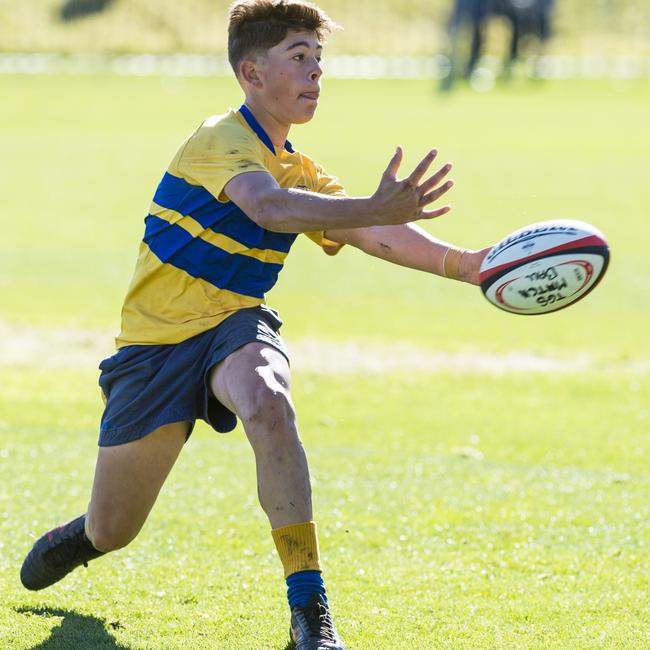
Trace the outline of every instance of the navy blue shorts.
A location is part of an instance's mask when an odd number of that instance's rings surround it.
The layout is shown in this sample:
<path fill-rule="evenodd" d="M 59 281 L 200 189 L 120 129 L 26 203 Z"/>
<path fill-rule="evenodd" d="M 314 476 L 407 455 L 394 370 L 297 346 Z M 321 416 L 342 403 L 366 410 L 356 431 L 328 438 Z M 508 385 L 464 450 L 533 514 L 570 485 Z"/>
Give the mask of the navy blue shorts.
<path fill-rule="evenodd" d="M 208 376 L 211 368 L 239 348 L 250 342 L 262 342 L 278 350 L 287 358 L 287 350 L 278 332 L 283 323 L 276 311 L 264 306 L 237 311 L 216 327 L 177 344 L 159 345 L 135 345 L 122 348 L 114 355 L 101 362 L 99 384 L 106 399 L 99 437 L 99 446 L 120 445 L 143 437 L 160 426 L 174 422 L 187 421 L 191 422 L 190 433 L 197 418 L 203 419 L 219 432 L 230 432 L 236 425 L 236 416 L 215 399 L 208 386 Z"/>

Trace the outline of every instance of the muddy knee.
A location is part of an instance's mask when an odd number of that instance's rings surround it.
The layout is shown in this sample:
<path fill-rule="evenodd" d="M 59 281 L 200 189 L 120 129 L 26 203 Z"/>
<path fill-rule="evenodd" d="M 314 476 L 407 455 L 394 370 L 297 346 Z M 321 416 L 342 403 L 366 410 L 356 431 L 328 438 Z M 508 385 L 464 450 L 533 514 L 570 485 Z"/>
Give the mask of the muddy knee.
<path fill-rule="evenodd" d="M 296 414 L 288 392 L 283 390 L 273 390 L 265 384 L 260 384 L 249 396 L 247 403 L 240 413 L 240 418 L 249 436 L 256 438 L 260 436 L 284 439 L 293 439 L 297 438 L 296 425 Z"/>

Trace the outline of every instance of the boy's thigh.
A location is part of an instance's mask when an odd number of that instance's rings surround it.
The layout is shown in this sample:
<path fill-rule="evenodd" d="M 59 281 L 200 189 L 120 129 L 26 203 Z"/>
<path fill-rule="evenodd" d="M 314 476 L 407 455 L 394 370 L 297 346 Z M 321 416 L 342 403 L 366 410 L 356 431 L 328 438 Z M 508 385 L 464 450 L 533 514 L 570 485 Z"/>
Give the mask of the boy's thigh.
<path fill-rule="evenodd" d="M 290 368 L 286 357 L 274 347 L 258 342 L 251 342 L 232 353 L 210 371 L 209 380 L 210 390 L 218 401 L 242 419 L 262 401 L 279 399 L 290 403 Z"/>
<path fill-rule="evenodd" d="M 126 544 L 138 533 L 149 513 L 163 484 L 175 462 L 186 440 L 190 425 L 187 421 L 163 425 L 142 438 L 124 444 L 99 448 L 91 499 L 89 506 L 87 528 L 92 540 L 95 535 L 105 538 L 118 539 Z"/>
<path fill-rule="evenodd" d="M 256 342 L 286 354 L 286 348 L 279 334 L 282 322 L 277 313 L 264 306 L 237 311 L 215 328 L 176 344 L 126 346 L 101 363 L 100 385 L 106 399 L 106 406 L 102 419 L 100 435 L 100 446 L 120 445 L 138 439 L 158 427 L 169 422 L 205 420 L 217 431 L 226 433 L 236 427 L 235 412 L 219 399 L 214 399 L 209 384 L 209 378 L 212 369 L 233 357 L 239 358 L 248 344 Z"/>

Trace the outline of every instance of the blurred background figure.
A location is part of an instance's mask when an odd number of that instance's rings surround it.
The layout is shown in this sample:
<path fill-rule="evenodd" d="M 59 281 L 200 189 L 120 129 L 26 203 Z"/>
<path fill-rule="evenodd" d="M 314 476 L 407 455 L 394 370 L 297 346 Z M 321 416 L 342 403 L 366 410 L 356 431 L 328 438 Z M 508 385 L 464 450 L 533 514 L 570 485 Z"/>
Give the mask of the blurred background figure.
<path fill-rule="evenodd" d="M 69 21 L 92 14 L 98 13 L 104 10 L 114 0 L 66 0 L 61 7 L 60 14 L 61 19 L 65 21 Z"/>
<path fill-rule="evenodd" d="M 471 79 L 483 54 L 486 38 L 487 24 L 494 18 L 505 20 L 510 30 L 510 39 L 503 67 L 504 73 L 509 74 L 513 63 L 519 59 L 521 52 L 522 40 L 531 37 L 541 44 L 545 44 L 551 36 L 551 16 L 555 0 L 455 0 L 449 22 L 450 53 L 448 74 L 442 79 L 442 89 L 449 90 L 458 77 Z M 466 35 L 469 35 L 469 54 L 463 45 Z"/>

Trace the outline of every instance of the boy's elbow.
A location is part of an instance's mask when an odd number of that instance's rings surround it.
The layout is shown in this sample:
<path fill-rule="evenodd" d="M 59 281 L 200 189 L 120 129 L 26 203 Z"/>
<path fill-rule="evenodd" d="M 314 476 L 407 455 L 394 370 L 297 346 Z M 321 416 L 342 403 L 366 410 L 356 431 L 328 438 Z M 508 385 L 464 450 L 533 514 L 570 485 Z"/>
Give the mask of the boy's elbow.
<path fill-rule="evenodd" d="M 255 204 L 252 211 L 248 216 L 259 226 L 267 230 L 272 230 L 272 226 L 274 221 L 274 213 L 275 211 L 270 203 L 266 201 L 262 201 Z"/>
<path fill-rule="evenodd" d="M 277 192 L 272 192 L 264 195 L 255 200 L 248 215 L 255 223 L 266 230 L 275 231 L 279 231 L 281 217 L 284 212 L 282 198 Z"/>

